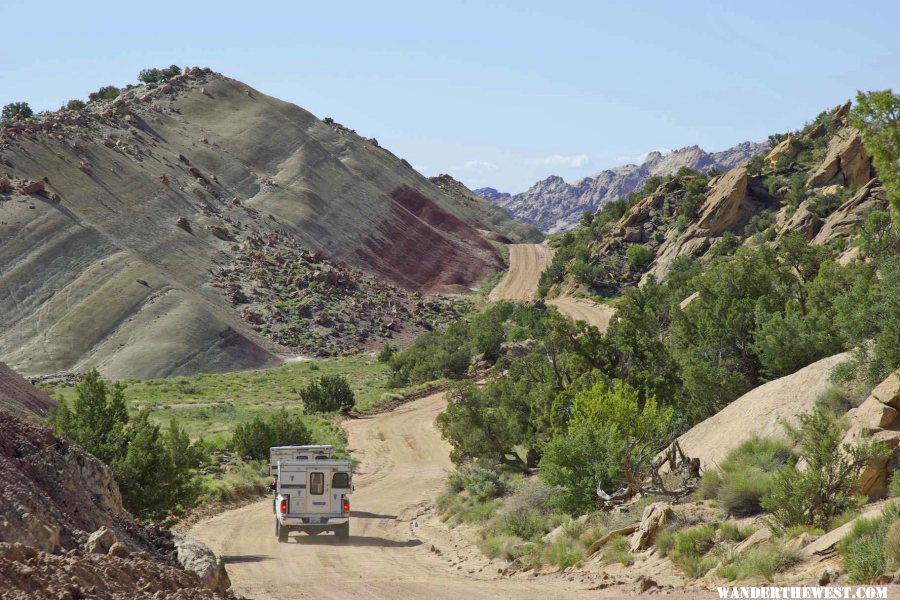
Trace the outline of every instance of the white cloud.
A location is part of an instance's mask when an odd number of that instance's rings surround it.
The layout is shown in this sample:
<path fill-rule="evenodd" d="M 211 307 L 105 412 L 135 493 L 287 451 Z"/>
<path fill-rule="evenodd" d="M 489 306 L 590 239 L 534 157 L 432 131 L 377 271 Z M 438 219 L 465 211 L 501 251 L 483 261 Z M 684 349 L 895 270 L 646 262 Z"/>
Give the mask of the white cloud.
<path fill-rule="evenodd" d="M 477 170 L 488 170 L 493 171 L 498 169 L 497 165 L 493 163 L 485 161 L 474 160 L 470 160 L 462 164 L 459 168 Z"/>
<path fill-rule="evenodd" d="M 673 149 L 667 148 L 656 148 L 658 149 L 651 150 L 638 155 L 622 155 L 614 158 L 614 162 L 618 164 L 642 164 L 648 157 L 651 152 L 659 152 L 664 155 L 665 155 L 673 151 Z"/>
<path fill-rule="evenodd" d="M 587 164 L 589 160 L 588 154 L 579 154 L 577 155 L 552 155 L 526 160 L 526 164 L 537 166 L 570 167 L 569 168 L 581 167 Z"/>

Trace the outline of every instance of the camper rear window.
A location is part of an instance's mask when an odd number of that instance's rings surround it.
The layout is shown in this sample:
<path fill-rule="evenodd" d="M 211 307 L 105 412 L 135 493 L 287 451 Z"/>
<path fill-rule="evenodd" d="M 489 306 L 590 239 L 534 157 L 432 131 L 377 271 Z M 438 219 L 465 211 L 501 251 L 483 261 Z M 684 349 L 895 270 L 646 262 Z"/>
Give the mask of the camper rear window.
<path fill-rule="evenodd" d="M 338 472 L 333 475 L 332 486 L 334 488 L 350 488 L 350 481 L 349 474 L 347 473 Z"/>
<path fill-rule="evenodd" d="M 324 494 L 324 473 L 318 472 L 310 472 L 309 487 L 309 493 L 313 495 L 320 495 Z"/>

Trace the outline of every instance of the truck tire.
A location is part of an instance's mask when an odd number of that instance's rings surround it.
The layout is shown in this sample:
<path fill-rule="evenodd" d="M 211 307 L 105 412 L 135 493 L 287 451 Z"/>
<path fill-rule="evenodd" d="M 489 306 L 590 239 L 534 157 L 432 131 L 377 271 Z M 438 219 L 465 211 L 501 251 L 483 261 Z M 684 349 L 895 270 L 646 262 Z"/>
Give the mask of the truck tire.
<path fill-rule="evenodd" d="M 276 518 L 276 534 L 278 538 L 279 543 L 284 543 L 288 542 L 288 537 L 289 531 L 286 527 L 282 526 L 280 522 Z"/>
<path fill-rule="evenodd" d="M 339 543 L 345 543 L 349 541 L 350 527 L 349 522 L 337 528 L 336 533 L 337 538 Z"/>

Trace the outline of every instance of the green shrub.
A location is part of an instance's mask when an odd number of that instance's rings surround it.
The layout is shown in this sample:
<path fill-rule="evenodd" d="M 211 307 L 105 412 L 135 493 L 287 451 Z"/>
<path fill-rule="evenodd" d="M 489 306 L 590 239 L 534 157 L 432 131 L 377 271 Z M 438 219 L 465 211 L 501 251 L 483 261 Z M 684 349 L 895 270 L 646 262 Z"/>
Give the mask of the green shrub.
<path fill-rule="evenodd" d="M 71 110 L 81 110 L 86 107 L 86 103 L 79 99 L 72 99 L 67 102 L 64 109 Z"/>
<path fill-rule="evenodd" d="M 851 583 L 858 584 L 870 583 L 880 575 L 895 571 L 900 565 L 900 503 L 893 501 L 885 505 L 879 517 L 860 519 L 854 523 L 850 533 L 838 544 L 838 549 L 842 557 Z"/>
<path fill-rule="evenodd" d="M 3 106 L 2 111 L 0 114 L 0 122 L 6 123 L 20 118 L 24 119 L 33 116 L 33 111 L 27 102 L 15 102 Z"/>
<path fill-rule="evenodd" d="M 120 95 L 121 91 L 118 87 L 110 85 L 102 87 L 97 91 L 89 94 L 89 102 L 108 101 L 114 100 Z"/>
<path fill-rule="evenodd" d="M 755 532 L 755 528 L 751 525 L 740 527 L 732 522 L 722 522 L 718 528 L 718 535 L 720 539 L 736 542 L 742 541 L 751 535 Z"/>
<path fill-rule="evenodd" d="M 176 65 L 172 65 L 162 69 L 155 68 L 145 69 L 141 70 L 138 76 L 139 81 L 146 83 L 155 83 L 167 80 L 181 73 L 181 68 Z"/>
<path fill-rule="evenodd" d="M 848 396 L 841 387 L 833 386 L 818 395 L 816 399 L 816 407 L 821 408 L 838 417 L 847 412 L 852 406 Z"/>
<path fill-rule="evenodd" d="M 467 469 L 464 478 L 464 488 L 470 495 L 473 498 L 480 501 L 485 501 L 493 498 L 497 498 L 504 495 L 510 490 L 509 481 L 495 470 L 474 465 Z"/>
<path fill-rule="evenodd" d="M 60 400 L 58 409 L 51 414 L 49 423 L 57 433 L 75 441 L 92 454 L 110 466 L 121 491 L 124 506 L 137 516 L 154 521 L 165 521 L 168 517 L 182 513 L 196 502 L 200 492 L 197 470 L 208 454 L 202 443 L 193 443 L 174 420 L 165 431 L 149 420 L 149 411 L 143 410 L 133 418 L 129 417 L 126 407 L 123 383 L 110 384 L 102 380 L 97 370 L 91 370 L 76 386 L 76 396 L 71 406 Z"/>
<path fill-rule="evenodd" d="M 390 343 L 386 343 L 379 352 L 377 356 L 377 360 L 381 363 L 388 363 L 397 351 L 396 347 Z"/>
<path fill-rule="evenodd" d="M 579 544 L 572 540 L 567 538 L 563 538 L 555 541 L 544 550 L 545 561 L 562 569 L 570 567 L 575 565 L 582 560 L 584 554 L 584 550 Z"/>
<path fill-rule="evenodd" d="M 655 546 L 663 557 L 668 556 L 675 546 L 675 537 L 676 533 L 674 530 L 666 528 L 658 534 L 655 542 Z"/>
<path fill-rule="evenodd" d="M 643 271 L 648 266 L 652 259 L 653 253 L 649 248 L 640 244 L 633 244 L 626 250 L 626 258 L 632 271 L 637 272 Z"/>
<path fill-rule="evenodd" d="M 235 452 L 241 456 L 252 459 L 263 460 L 268 459 L 270 448 L 276 446 L 309 444 L 312 440 L 310 433 L 299 414 L 290 415 L 285 408 L 271 415 L 267 422 L 258 416 L 249 423 L 240 424 L 235 428 L 231 444 Z"/>
<path fill-rule="evenodd" d="M 800 556 L 799 550 L 786 547 L 779 539 L 754 547 L 737 556 L 732 563 L 725 565 L 717 571 L 718 576 L 731 580 L 739 580 L 753 578 L 761 578 L 771 582 L 776 574 L 784 570 L 799 560 Z"/>
<path fill-rule="evenodd" d="M 615 536 L 607 542 L 603 549 L 603 562 L 607 564 L 618 563 L 625 565 L 629 565 L 634 559 L 634 555 L 630 552 L 627 538 L 623 536 Z"/>
<path fill-rule="evenodd" d="M 886 572 L 886 564 L 883 549 L 883 540 L 878 531 L 878 527 L 872 528 L 865 526 L 854 527 L 852 534 L 840 545 L 840 549 L 850 582 L 857 584 L 871 583 L 876 577 Z"/>
<path fill-rule="evenodd" d="M 763 232 L 775 224 L 775 213 L 768 210 L 764 210 L 751 218 L 744 230 L 744 235 L 751 236 Z"/>
<path fill-rule="evenodd" d="M 705 524 L 674 533 L 672 547 L 668 554 L 674 564 L 689 577 L 694 578 L 702 577 L 716 562 L 704 556 L 714 547 L 717 527 L 713 524 Z"/>
<path fill-rule="evenodd" d="M 798 435 L 801 457 L 807 462 L 807 468 L 802 472 L 792 465 L 776 472 L 770 493 L 763 499 L 762 506 L 773 513 L 775 520 L 784 528 L 799 524 L 826 528 L 835 517 L 858 506 L 860 502 L 857 493 L 859 468 L 869 458 L 883 452 L 883 448 L 867 444 L 853 446 L 840 444 L 844 433 L 834 416 L 819 408 L 810 413 L 801 416 Z"/>
<path fill-rule="evenodd" d="M 738 516 L 748 516 L 762 511 L 761 500 L 771 492 L 775 474 L 782 468 L 792 463 L 793 458 L 789 449 L 785 443 L 771 438 L 754 438 L 746 441 L 728 455 L 721 465 L 719 470 L 705 472 L 698 490 L 705 498 L 716 498 L 722 507 L 730 514 Z"/>
<path fill-rule="evenodd" d="M 346 378 L 339 375 L 326 375 L 311 381 L 305 388 L 301 389 L 300 394 L 307 412 L 331 412 L 335 411 L 348 412 L 355 404 L 355 396 Z"/>
<path fill-rule="evenodd" d="M 722 476 L 720 471 L 715 469 L 711 469 L 703 472 L 697 490 L 697 494 L 699 498 L 707 500 L 717 498 L 722 484 Z"/>
<path fill-rule="evenodd" d="M 547 514 L 533 508 L 526 510 L 510 511 L 508 510 L 498 515 L 490 528 L 494 532 L 515 536 L 524 540 L 537 541 L 551 530 L 551 524 Z"/>
<path fill-rule="evenodd" d="M 671 408 L 659 406 L 652 396 L 641 403 L 639 390 L 620 380 L 601 382 L 577 394 L 572 404 L 567 435 L 556 436 L 545 446 L 541 464 L 541 478 L 549 484 L 560 488 L 553 503 L 559 510 L 573 514 L 583 514 L 594 506 L 597 486 L 610 491 L 617 489 L 621 481 L 626 442 L 625 437 L 642 441 L 633 455 L 646 457 L 641 461 L 635 461 L 632 466 L 635 472 L 641 472 L 649 462 L 650 449 L 659 446 L 668 434 L 673 412 Z"/>
<path fill-rule="evenodd" d="M 503 559 L 509 561 L 515 560 L 521 556 L 535 545 L 529 542 L 524 542 L 518 537 L 506 535 L 494 535 L 483 538 L 479 543 L 479 547 L 486 556 L 492 559 Z"/>

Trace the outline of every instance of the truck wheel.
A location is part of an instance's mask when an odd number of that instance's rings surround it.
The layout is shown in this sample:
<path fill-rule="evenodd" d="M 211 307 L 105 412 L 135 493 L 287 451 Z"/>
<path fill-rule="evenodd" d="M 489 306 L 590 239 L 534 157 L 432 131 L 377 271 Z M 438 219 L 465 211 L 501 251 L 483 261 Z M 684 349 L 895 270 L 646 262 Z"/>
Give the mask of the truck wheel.
<path fill-rule="evenodd" d="M 276 518 L 276 532 L 278 539 L 279 543 L 284 543 L 288 542 L 288 537 L 289 531 L 286 527 L 282 526 L 280 522 Z"/>
<path fill-rule="evenodd" d="M 349 541 L 350 529 L 349 522 L 348 522 L 335 531 L 337 538 L 340 543 L 345 543 Z"/>

